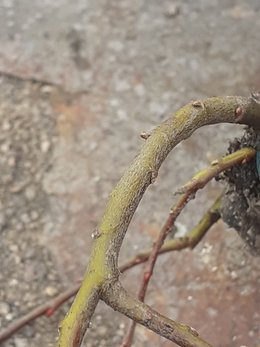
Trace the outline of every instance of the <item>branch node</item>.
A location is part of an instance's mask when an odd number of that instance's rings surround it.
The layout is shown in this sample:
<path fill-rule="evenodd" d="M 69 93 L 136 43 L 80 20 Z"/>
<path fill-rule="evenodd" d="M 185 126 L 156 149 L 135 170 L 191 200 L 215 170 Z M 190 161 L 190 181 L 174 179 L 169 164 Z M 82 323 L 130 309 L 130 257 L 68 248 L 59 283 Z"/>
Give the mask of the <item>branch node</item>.
<path fill-rule="evenodd" d="M 199 336 L 199 334 L 193 327 L 189 326 L 187 326 L 191 332 L 194 336 Z"/>
<path fill-rule="evenodd" d="M 147 132 L 142 132 L 140 135 L 141 138 L 147 140 L 151 135 L 151 133 Z"/>
<path fill-rule="evenodd" d="M 211 162 L 211 166 L 215 166 L 219 164 L 219 160 L 214 160 Z"/>
<path fill-rule="evenodd" d="M 242 120 L 245 113 L 245 110 L 240 106 L 238 106 L 235 111 L 236 122 L 238 122 Z"/>
<path fill-rule="evenodd" d="M 158 175 L 158 172 L 156 171 L 151 171 L 151 179 L 150 183 L 152 184 L 155 183 L 156 179 Z"/>
<path fill-rule="evenodd" d="M 196 108 L 203 108 L 201 109 L 205 110 L 205 106 L 203 102 L 201 100 L 197 100 L 192 102 L 192 106 Z"/>
<path fill-rule="evenodd" d="M 95 228 L 93 232 L 91 233 L 91 237 L 92 239 L 96 239 L 100 237 L 101 235 L 101 234 L 98 228 Z"/>

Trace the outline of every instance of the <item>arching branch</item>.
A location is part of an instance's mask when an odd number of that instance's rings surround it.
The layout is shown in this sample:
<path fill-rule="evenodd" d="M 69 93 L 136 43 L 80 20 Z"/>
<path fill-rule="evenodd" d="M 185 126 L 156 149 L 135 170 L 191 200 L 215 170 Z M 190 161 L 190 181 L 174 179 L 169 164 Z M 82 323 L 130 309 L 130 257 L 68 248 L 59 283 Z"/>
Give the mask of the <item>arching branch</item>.
<path fill-rule="evenodd" d="M 260 129 L 260 103 L 253 97 L 246 98 L 240 97 L 217 97 L 199 101 L 193 102 L 183 107 L 161 125 L 155 129 L 147 139 L 141 151 L 125 173 L 111 194 L 102 220 L 98 228 L 93 234 L 95 238 L 93 245 L 89 264 L 81 287 L 68 314 L 62 322 L 58 347 L 76 347 L 80 345 L 98 301 L 105 298 L 104 289 L 117 282 L 119 277 L 119 272 L 117 262 L 120 249 L 129 224 L 136 209 L 146 189 L 156 178 L 160 166 L 169 153 L 178 143 L 187 138 L 197 129 L 203 126 L 223 122 L 245 124 Z"/>

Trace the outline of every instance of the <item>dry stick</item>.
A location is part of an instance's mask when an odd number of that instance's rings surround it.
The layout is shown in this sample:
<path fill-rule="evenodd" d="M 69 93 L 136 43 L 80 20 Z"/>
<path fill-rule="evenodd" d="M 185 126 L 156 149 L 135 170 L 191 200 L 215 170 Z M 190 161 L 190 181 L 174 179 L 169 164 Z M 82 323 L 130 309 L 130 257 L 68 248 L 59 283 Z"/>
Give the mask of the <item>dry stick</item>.
<path fill-rule="evenodd" d="M 177 218 L 190 199 L 195 197 L 196 192 L 201 189 L 213 178 L 222 172 L 237 164 L 240 164 L 246 162 L 254 156 L 256 152 L 253 148 L 244 148 L 220 159 L 215 161 L 208 167 L 198 173 L 184 186 L 181 189 L 182 194 L 176 204 L 171 210 L 167 220 L 162 229 L 157 240 L 152 247 L 152 251 L 147 262 L 138 294 L 138 299 L 143 302 L 154 268 L 159 252 L 166 238 Z M 130 347 L 132 344 L 136 322 L 132 321 L 121 347 Z"/>
<path fill-rule="evenodd" d="M 193 249 L 201 240 L 207 232 L 220 218 L 220 208 L 221 196 L 219 196 L 214 203 L 210 208 L 203 216 L 197 225 L 185 235 L 185 236 L 166 241 L 159 251 L 160 255 L 168 252 L 175 251 L 179 251 L 186 248 L 190 248 Z M 137 265 L 145 262 L 149 257 L 151 253 L 151 249 L 141 252 L 131 259 L 126 262 L 120 267 L 120 271 L 123 272 Z"/>
<path fill-rule="evenodd" d="M 172 240 L 168 240 L 161 248 L 159 254 L 162 254 L 173 251 L 181 250 L 188 247 L 193 248 L 196 246 L 210 228 L 214 224 L 219 220 L 220 216 L 219 207 L 220 209 L 220 199 L 219 197 L 209 210 L 205 214 L 200 221 L 197 226 L 187 233 L 184 237 L 180 237 Z M 43 315 L 51 316 L 60 306 L 74 296 L 75 296 L 79 289 L 80 284 L 76 284 L 56 297 L 57 298 L 52 299 L 37 307 L 25 315 L 19 318 L 5 328 L 0 333 L 0 343 L 2 343 L 23 327 L 30 322 Z M 146 261 L 151 253 L 151 249 L 141 252 L 131 259 L 125 262 L 119 269 L 122 273 Z"/>
<path fill-rule="evenodd" d="M 109 286 L 106 289 L 104 297 L 106 299 L 106 303 L 121 313 L 141 324 L 158 334 L 176 343 L 180 346 L 187 347 L 213 347 L 200 338 L 198 332 L 194 329 L 186 325 L 174 321 L 160 314 L 147 305 L 134 298 L 128 293 L 127 293 L 118 280 L 113 287 Z"/>
<path fill-rule="evenodd" d="M 179 110 L 153 131 L 144 144 L 139 154 L 130 165 L 110 195 L 103 217 L 97 229 L 93 234 L 94 238 L 89 261 L 82 284 L 67 315 L 61 323 L 58 347 L 79 347 L 90 323 L 99 300 L 103 300 L 114 309 L 123 312 L 120 294 L 115 298 L 113 290 L 120 288 L 118 261 L 119 252 L 130 222 L 140 201 L 149 185 L 153 183 L 161 165 L 172 149 L 178 144 L 189 137 L 197 129 L 206 125 L 225 122 L 245 124 L 260 130 L 260 104 L 254 95 L 248 98 L 235 96 L 233 97 L 216 97 L 190 103 Z M 167 318 L 162 316 L 159 334 L 184 347 L 193 347 L 210 346 L 199 337 L 195 337 L 188 329 L 179 328 L 174 321 L 170 320 L 171 328 L 176 327 L 170 337 L 164 329 Z M 129 307 L 130 301 L 145 314 L 145 305 L 139 301 L 129 299 L 124 313 L 140 322 L 152 330 L 157 331 L 154 325 L 150 325 L 143 319 L 133 317 L 133 312 Z M 122 298 L 128 300 L 128 296 L 122 294 Z"/>

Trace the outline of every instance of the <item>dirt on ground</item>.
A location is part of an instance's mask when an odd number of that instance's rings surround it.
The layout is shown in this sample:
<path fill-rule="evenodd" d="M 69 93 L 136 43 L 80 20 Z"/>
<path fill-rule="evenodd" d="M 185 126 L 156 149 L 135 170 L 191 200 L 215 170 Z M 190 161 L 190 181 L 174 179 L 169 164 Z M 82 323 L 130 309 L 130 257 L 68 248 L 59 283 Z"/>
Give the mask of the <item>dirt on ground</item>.
<path fill-rule="evenodd" d="M 93 0 L 22 1 L 4 0 L 0 3 L 0 211 L 0 330 L 31 309 L 55 296 L 81 278 L 87 262 L 91 245 L 91 233 L 101 218 L 109 193 L 138 151 L 143 140 L 138 136 L 141 132 L 148 131 L 161 122 L 170 114 L 189 101 L 216 95 L 247 95 L 260 89 L 260 0 L 181 1 Z M 194 251 L 188 250 L 160 257 L 148 293 L 147 302 L 162 313 L 192 326 L 215 347 L 260 347 L 260 333 L 259 258 L 252 256 L 234 230 L 219 221 Z M 222 124 L 201 129 L 175 149 L 163 165 L 156 183 L 146 193 L 131 224 L 121 252 L 121 261 L 152 244 L 175 199 L 174 192 L 197 171 L 227 151 L 229 140 L 242 134 L 241 126 Z M 112 347 L 120 345 L 129 320 L 100 303 L 84 343 L 85 347 Z M 0 345 L 4 347 L 54 347 L 59 323 L 69 306 L 68 302 L 50 318 L 40 317 Z M 213 182 L 184 210 L 176 225 L 181 234 L 194 226 L 221 190 L 221 183 Z M 138 325 L 133 347 L 171 346 L 175 345 Z M 125 287 L 135 294 L 138 287 L 142 267 L 138 267 L 121 276 Z"/>

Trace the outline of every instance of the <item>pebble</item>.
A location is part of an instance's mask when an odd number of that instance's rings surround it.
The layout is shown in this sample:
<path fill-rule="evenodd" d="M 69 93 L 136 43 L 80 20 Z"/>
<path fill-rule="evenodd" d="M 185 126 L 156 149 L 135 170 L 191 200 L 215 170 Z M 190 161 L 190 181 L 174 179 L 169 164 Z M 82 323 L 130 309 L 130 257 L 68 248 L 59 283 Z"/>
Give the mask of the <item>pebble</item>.
<path fill-rule="evenodd" d="M 137 84 L 134 88 L 135 93 L 140 97 L 143 97 L 144 96 L 146 92 L 145 88 L 143 84 Z"/>
<path fill-rule="evenodd" d="M 11 125 L 10 122 L 6 121 L 5 121 L 2 126 L 2 129 L 5 131 L 7 131 L 11 129 Z"/>
<path fill-rule="evenodd" d="M 45 94 L 49 94 L 53 91 L 53 87 L 49 85 L 46 85 L 41 88 L 41 92 Z"/>
<path fill-rule="evenodd" d="M 9 247 L 10 251 L 14 253 L 17 253 L 19 249 L 17 245 L 15 244 L 11 244 Z"/>
<path fill-rule="evenodd" d="M 28 214 L 27 213 L 23 213 L 22 215 L 21 213 L 20 219 L 22 222 L 26 224 L 30 222 L 30 219 Z"/>
<path fill-rule="evenodd" d="M 10 157 L 8 160 L 8 166 L 12 168 L 13 166 L 14 168 L 16 164 L 16 160 L 15 157 Z"/>
<path fill-rule="evenodd" d="M 47 287 L 46 287 L 44 292 L 49 296 L 51 296 L 51 297 L 56 295 L 58 292 L 58 291 L 55 287 L 49 286 Z"/>
<path fill-rule="evenodd" d="M 9 313 L 8 312 L 5 316 L 6 320 L 9 321 L 13 320 L 13 314 Z"/>
<path fill-rule="evenodd" d="M 34 185 L 31 185 L 27 187 L 25 191 L 25 195 L 27 199 L 31 201 L 32 199 L 33 201 L 36 195 L 36 189 Z"/>
<path fill-rule="evenodd" d="M 165 16 L 169 18 L 173 18 L 179 14 L 180 10 L 180 8 L 178 4 L 176 3 L 170 3 L 168 4 L 167 5 L 165 11 Z"/>
<path fill-rule="evenodd" d="M 14 340 L 14 343 L 15 347 L 27 347 L 28 345 L 28 341 L 25 339 L 20 337 L 16 337 Z"/>
<path fill-rule="evenodd" d="M 109 329 L 105 326 L 101 326 L 96 329 L 97 332 L 97 336 L 105 336 L 107 334 L 108 330 Z"/>
<path fill-rule="evenodd" d="M 10 311 L 10 305 L 8 303 L 1 301 L 0 302 L 0 315 L 2 316 L 6 316 Z"/>
<path fill-rule="evenodd" d="M 13 287 L 18 285 L 18 280 L 14 278 L 10 280 L 9 283 L 10 286 Z"/>
<path fill-rule="evenodd" d="M 51 144 L 49 141 L 46 140 L 42 142 L 41 145 L 41 149 L 42 153 L 47 153 L 49 151 Z"/>
<path fill-rule="evenodd" d="M 39 217 L 40 216 L 38 212 L 36 211 L 32 211 L 31 214 L 31 220 L 36 221 Z"/>
<path fill-rule="evenodd" d="M 4 153 L 8 152 L 9 148 L 10 148 L 10 144 L 6 142 L 2 144 L 1 147 L 1 151 Z"/>

